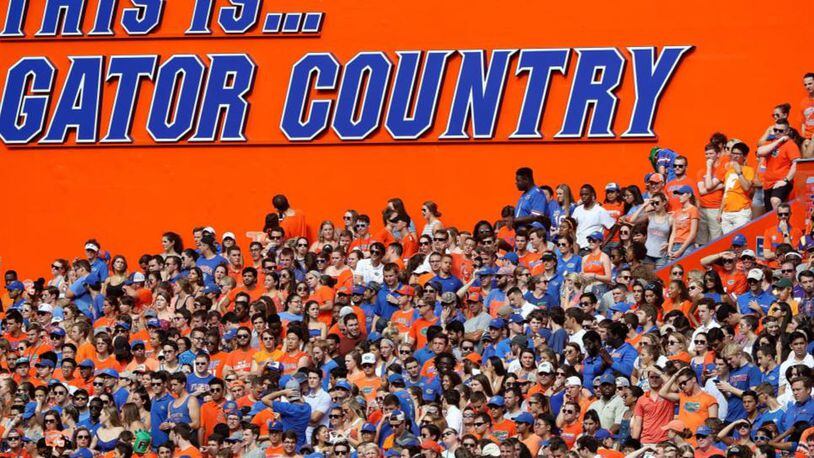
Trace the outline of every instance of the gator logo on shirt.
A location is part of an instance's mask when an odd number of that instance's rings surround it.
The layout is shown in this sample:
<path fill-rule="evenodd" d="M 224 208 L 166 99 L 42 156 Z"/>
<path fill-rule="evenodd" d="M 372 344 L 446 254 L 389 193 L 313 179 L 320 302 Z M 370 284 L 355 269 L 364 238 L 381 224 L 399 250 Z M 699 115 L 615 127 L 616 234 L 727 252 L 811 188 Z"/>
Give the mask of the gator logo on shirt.
<path fill-rule="evenodd" d="M 698 402 L 686 402 L 684 406 L 684 410 L 690 413 L 695 413 L 699 411 L 700 411 L 700 403 Z"/>

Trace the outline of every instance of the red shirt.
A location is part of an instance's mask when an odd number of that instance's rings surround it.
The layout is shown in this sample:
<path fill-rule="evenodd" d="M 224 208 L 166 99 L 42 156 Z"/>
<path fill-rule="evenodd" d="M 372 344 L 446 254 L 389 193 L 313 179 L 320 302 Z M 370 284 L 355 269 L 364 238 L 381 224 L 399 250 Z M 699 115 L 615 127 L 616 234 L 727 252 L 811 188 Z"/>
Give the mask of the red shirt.
<path fill-rule="evenodd" d="M 648 391 L 638 399 L 634 407 L 633 415 L 638 416 L 642 418 L 642 424 L 640 442 L 648 444 L 657 443 L 667 439 L 667 432 L 660 428 L 673 420 L 675 408 L 674 403 L 657 395 L 655 402 L 650 395 L 653 391 Z"/>

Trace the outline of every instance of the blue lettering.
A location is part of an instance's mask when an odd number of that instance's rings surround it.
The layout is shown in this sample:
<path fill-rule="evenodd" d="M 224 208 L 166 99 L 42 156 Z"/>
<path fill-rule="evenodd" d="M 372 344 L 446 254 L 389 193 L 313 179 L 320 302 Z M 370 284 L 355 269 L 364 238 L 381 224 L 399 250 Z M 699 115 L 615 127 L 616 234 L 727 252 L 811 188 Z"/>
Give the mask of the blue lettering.
<path fill-rule="evenodd" d="M 26 0 L 8 0 L 7 12 L 3 29 L 0 33 L 0 37 L 6 37 L 25 36 L 22 30 L 26 7 Z"/>
<path fill-rule="evenodd" d="M 379 127 L 386 89 L 392 65 L 386 55 L 382 52 L 358 53 L 346 66 L 339 92 L 332 127 L 339 137 L 344 140 L 360 140 L 365 138 Z M 364 93 L 361 93 L 366 79 L 367 83 Z M 361 98 L 361 107 L 356 107 Z"/>
<path fill-rule="evenodd" d="M 281 129 L 288 139 L 294 141 L 306 141 L 311 140 L 324 131 L 328 124 L 328 118 L 332 103 L 330 100 L 316 100 L 311 102 L 309 112 L 306 116 L 306 107 L 312 79 L 316 80 L 313 85 L 315 90 L 335 90 L 339 72 L 339 62 L 329 53 L 308 53 L 293 66 L 281 122 Z"/>
<path fill-rule="evenodd" d="M 421 55 L 421 51 L 398 51 L 399 61 L 390 100 L 390 104 L 385 122 L 385 127 L 394 139 L 416 139 L 426 132 L 433 124 L 434 119 L 444 73 L 446 69 L 446 62 L 453 51 L 428 51 L 426 61 L 423 70 L 417 97 L 412 105 Z M 412 116 L 410 114 L 413 104 L 415 110 Z"/>
<path fill-rule="evenodd" d="M 102 139 L 102 143 L 127 142 L 132 142 L 130 135 L 134 110 L 139 89 L 139 83 L 144 78 L 152 79 L 157 61 L 157 56 L 114 56 L 110 58 L 107 76 L 107 81 L 117 78 L 118 83 L 107 132 L 106 136 Z"/>
<path fill-rule="evenodd" d="M 213 0 L 196 0 L 193 11 L 193 15 L 190 26 L 185 32 L 185 34 L 210 34 L 211 32 L 209 26 L 213 9 Z"/>
<path fill-rule="evenodd" d="M 256 66 L 247 54 L 227 54 L 225 55 L 209 55 L 212 61 L 204 94 L 200 117 L 195 135 L 190 141 L 211 141 L 215 139 L 215 134 L 222 112 L 225 112 L 219 139 L 225 141 L 245 141 L 244 129 L 249 106 L 246 96 L 250 91 L 253 85 Z"/>
<path fill-rule="evenodd" d="M 160 66 L 154 91 L 147 124 L 147 131 L 156 142 L 177 142 L 192 129 L 197 107 L 205 69 L 204 65 L 196 55 L 175 55 Z M 178 89 L 176 94 L 176 85 Z"/>
<path fill-rule="evenodd" d="M 625 60 L 616 48 L 576 48 L 576 52 L 579 57 L 566 112 L 561 130 L 554 138 L 576 138 L 582 136 L 586 117 L 589 106 L 593 105 L 593 112 L 589 130 L 588 137 L 613 137 L 612 125 L 618 100 L 614 92 L 620 83 Z"/>
<path fill-rule="evenodd" d="M 27 57 L 20 60 L 7 70 L 6 83 L 0 102 L 0 139 L 7 144 L 24 144 L 29 142 L 42 131 L 53 81 L 55 74 L 55 68 L 46 57 Z M 26 90 L 30 80 L 30 95 L 26 95 Z"/>
<path fill-rule="evenodd" d="M 504 91 L 509 61 L 515 50 L 494 50 L 485 76 L 484 50 L 471 51 L 459 51 L 463 57 L 446 130 L 440 138 L 444 139 L 469 138 L 466 132 L 467 123 L 471 120 L 474 138 L 489 138 L 493 136 L 498 114 Z"/>
<path fill-rule="evenodd" d="M 89 33 L 89 35 L 114 35 L 113 28 L 113 21 L 115 13 L 117 0 L 99 0 L 97 7 L 95 22 L 93 28 Z"/>
<path fill-rule="evenodd" d="M 225 33 L 238 34 L 244 33 L 256 24 L 259 16 L 260 4 L 260 0 L 230 0 L 231 6 L 221 8 L 218 18 L 218 23 Z"/>
<path fill-rule="evenodd" d="M 516 74 L 519 75 L 524 72 L 528 72 L 528 81 L 516 130 L 509 138 L 542 138 L 539 128 L 550 84 L 552 73 L 556 71 L 564 74 L 566 70 L 570 49 L 523 49 L 520 53 Z"/>
<path fill-rule="evenodd" d="M 40 29 L 36 34 L 38 36 L 55 36 L 60 22 L 60 17 L 64 15 L 64 20 L 61 30 L 62 35 L 69 36 L 82 35 L 80 28 L 83 12 L 84 4 L 84 0 L 47 0 Z"/>
<path fill-rule="evenodd" d="M 635 103 L 628 130 L 621 137 L 652 137 L 656 135 L 652 130 L 656 109 L 663 91 L 677 68 L 679 61 L 693 46 L 666 46 L 656 61 L 654 47 L 634 47 L 628 48 L 632 56 L 634 72 L 634 84 L 636 96 Z"/>
<path fill-rule="evenodd" d="M 99 105 L 101 101 L 103 56 L 82 56 L 80 57 L 69 57 L 72 63 L 50 122 L 50 126 L 45 136 L 39 143 L 64 143 L 70 129 L 76 129 L 76 143 L 92 143 L 97 141 L 98 127 Z"/>
<path fill-rule="evenodd" d="M 160 24 L 165 0 L 130 0 L 137 7 L 133 8 L 124 8 L 122 15 L 122 25 L 129 35 L 145 35 L 151 32 Z"/>

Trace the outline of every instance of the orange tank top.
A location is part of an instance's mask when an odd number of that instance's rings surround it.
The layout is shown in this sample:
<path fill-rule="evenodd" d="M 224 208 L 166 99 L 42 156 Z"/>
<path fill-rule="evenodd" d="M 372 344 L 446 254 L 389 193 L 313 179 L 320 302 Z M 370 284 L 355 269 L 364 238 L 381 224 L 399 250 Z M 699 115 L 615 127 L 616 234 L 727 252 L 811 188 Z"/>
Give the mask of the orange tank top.
<path fill-rule="evenodd" d="M 604 275 L 606 274 L 604 266 L 601 259 L 602 252 L 594 254 L 595 253 L 590 253 L 584 257 L 582 265 L 583 271 L 585 273 L 591 273 L 600 275 Z"/>

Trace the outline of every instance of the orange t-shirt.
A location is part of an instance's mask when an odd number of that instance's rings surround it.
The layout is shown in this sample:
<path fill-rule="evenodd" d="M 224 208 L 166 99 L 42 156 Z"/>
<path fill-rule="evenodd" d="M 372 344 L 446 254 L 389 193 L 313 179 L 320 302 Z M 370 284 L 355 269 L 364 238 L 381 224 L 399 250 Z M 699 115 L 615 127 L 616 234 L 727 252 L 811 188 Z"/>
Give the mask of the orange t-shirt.
<path fill-rule="evenodd" d="M 784 239 L 782 234 L 779 230 L 777 225 L 773 225 L 764 230 L 764 245 L 769 246 L 772 251 L 774 251 L 778 244 L 784 243 Z M 796 246 L 802 237 L 802 232 L 800 229 L 789 226 L 789 236 L 792 246 Z"/>
<path fill-rule="evenodd" d="M 690 236 L 692 220 L 698 220 L 699 218 L 698 209 L 692 205 L 687 208 L 678 207 L 678 209 L 674 211 L 672 217 L 673 221 L 674 243 L 683 243 L 687 241 Z"/>
<path fill-rule="evenodd" d="M 689 317 L 692 304 L 690 301 L 686 300 L 679 304 L 675 304 L 672 299 L 668 297 L 665 300 L 663 304 L 663 314 L 667 314 L 669 312 L 673 310 L 679 310 L 687 317 Z"/>
<path fill-rule="evenodd" d="M 419 244 L 414 233 L 409 232 L 406 236 L 402 237 L 401 242 L 403 250 L 402 255 L 402 259 L 408 259 L 414 255 L 418 250 Z"/>
<path fill-rule="evenodd" d="M 293 210 L 294 214 L 293 215 L 284 217 L 280 222 L 280 226 L 285 230 L 285 238 L 288 239 L 296 237 L 307 237 L 307 227 L 304 215 L 300 210 Z"/>
<path fill-rule="evenodd" d="M 289 375 L 293 374 L 297 371 L 299 363 L 302 358 L 308 354 L 303 351 L 299 351 L 295 353 L 290 355 L 288 353 L 284 353 L 279 357 L 277 361 L 283 366 L 283 375 Z"/>
<path fill-rule="evenodd" d="M 415 348 L 423 348 L 427 343 L 427 337 L 426 333 L 428 327 L 439 323 L 440 319 L 439 317 L 435 317 L 431 320 L 427 320 L 421 317 L 419 317 L 410 328 L 410 336 L 416 343 Z"/>
<path fill-rule="evenodd" d="M 702 391 L 697 394 L 692 396 L 688 396 L 683 393 L 679 393 L 679 404 L 678 419 L 683 421 L 687 429 L 694 431 L 703 424 L 706 419 L 709 418 L 709 407 L 713 405 L 717 405 L 716 399 L 712 396 Z"/>
<path fill-rule="evenodd" d="M 365 398 L 369 402 L 375 399 L 377 392 L 382 385 L 382 381 L 381 378 L 374 375 L 375 376 L 369 377 L 364 377 L 360 379 L 356 383 L 357 388 L 358 386 L 360 392 Z"/>
<path fill-rule="evenodd" d="M 219 423 L 226 423 L 226 418 L 222 403 L 218 404 L 213 401 L 210 401 L 203 404 L 200 409 L 200 427 L 203 432 L 203 443 L 205 443 L 210 435 L 214 433 L 215 426 Z"/>
<path fill-rule="evenodd" d="M 349 247 L 348 252 L 358 249 L 365 253 L 369 252 L 369 247 L 371 243 L 376 242 L 369 233 L 364 236 L 355 238 L 351 243 Z"/>
<path fill-rule="evenodd" d="M 766 171 L 763 180 L 763 189 L 770 189 L 776 182 L 785 178 L 794 160 L 801 157 L 799 148 L 795 142 L 788 140 L 779 146 L 766 157 Z"/>
<path fill-rule="evenodd" d="M 248 375 L 251 371 L 253 356 L 257 351 L 256 349 L 250 348 L 247 350 L 236 349 L 228 353 L 228 354 L 224 361 L 224 366 L 230 366 L 235 373 L 242 375 Z"/>
<path fill-rule="evenodd" d="M 184 449 L 176 451 L 173 456 L 181 457 L 186 456 L 190 458 L 202 458 L 202 455 L 199 449 L 193 446 L 191 446 Z"/>
<path fill-rule="evenodd" d="M 335 293 L 333 289 L 325 285 L 319 285 L 311 296 L 306 300 L 311 301 L 316 301 L 321 306 L 327 302 L 333 302 L 335 295 Z M 325 324 L 326 327 L 331 325 L 333 313 L 332 310 L 320 310 L 318 317 L 318 321 Z"/>
<path fill-rule="evenodd" d="M 517 434 L 516 429 L 515 423 L 512 421 L 504 418 L 499 421 L 494 421 L 497 419 L 493 419 L 492 434 L 499 439 L 502 444 L 507 438 L 513 437 Z"/>
<path fill-rule="evenodd" d="M 406 310 L 398 310 L 392 314 L 391 321 L 398 331 L 402 334 L 406 334 L 410 333 L 410 328 L 414 321 L 415 309 L 411 307 Z"/>
<path fill-rule="evenodd" d="M 723 188 L 703 195 L 697 193 L 698 205 L 701 208 L 720 209 L 724 192 Z M 712 177 L 723 183 L 725 179 L 725 165 L 720 160 L 718 163 L 713 165 L 712 173 Z M 706 172 L 705 167 L 699 171 L 697 176 L 698 180 L 695 187 L 696 191 L 700 187 L 700 183 L 703 183 Z"/>
<path fill-rule="evenodd" d="M 624 202 L 620 200 L 616 202 L 602 202 L 601 207 L 607 211 L 614 220 L 617 220 L 624 212 Z"/>
<path fill-rule="evenodd" d="M 800 104 L 803 117 L 803 125 L 804 129 L 801 134 L 806 138 L 811 139 L 814 135 L 814 97 L 806 97 L 802 99 Z"/>
<path fill-rule="evenodd" d="M 571 449 L 576 441 L 577 437 L 582 431 L 582 426 L 581 421 L 576 421 L 570 424 L 565 424 L 561 429 L 561 437 L 566 444 L 569 449 Z"/>
<path fill-rule="evenodd" d="M 732 162 L 727 167 L 724 182 L 723 211 L 728 212 L 737 212 L 751 208 L 751 189 L 749 193 L 743 189 L 737 176 L 732 167 Z M 746 180 L 753 181 L 755 177 L 755 172 L 754 168 L 745 165 L 741 167 L 743 176 Z"/>
<path fill-rule="evenodd" d="M 497 232 L 497 238 L 506 241 L 509 245 L 514 246 L 515 244 L 515 231 L 507 226 L 503 224 Z"/>
<path fill-rule="evenodd" d="M 742 294 L 747 290 L 748 286 L 747 279 L 743 272 L 736 270 L 729 272 L 725 271 L 721 266 L 713 266 L 714 270 L 718 273 L 721 278 L 724 288 L 727 293 Z"/>

